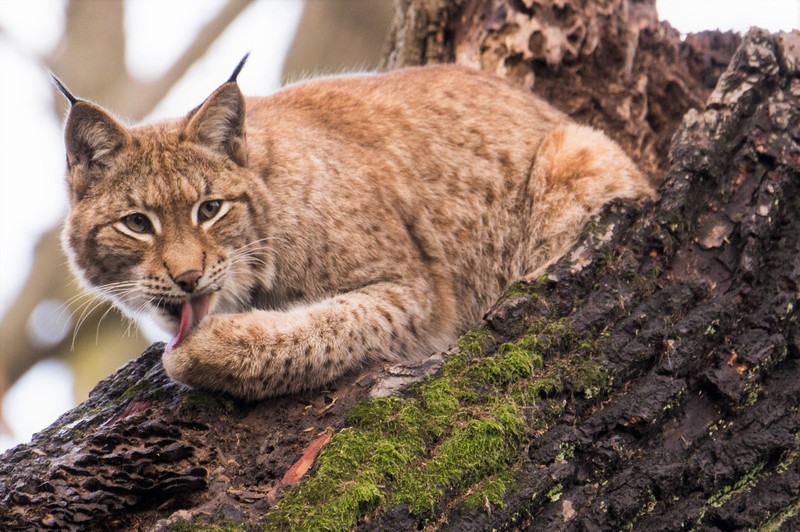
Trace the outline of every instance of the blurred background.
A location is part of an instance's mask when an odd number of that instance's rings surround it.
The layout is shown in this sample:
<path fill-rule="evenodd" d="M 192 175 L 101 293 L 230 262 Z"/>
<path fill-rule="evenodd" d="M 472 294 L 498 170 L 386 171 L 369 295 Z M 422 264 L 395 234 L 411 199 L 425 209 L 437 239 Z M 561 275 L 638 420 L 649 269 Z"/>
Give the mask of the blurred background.
<path fill-rule="evenodd" d="M 246 51 L 252 54 L 238 80 L 245 94 L 263 95 L 277 90 L 282 83 L 319 74 L 375 69 L 381 57 L 383 39 L 394 12 L 391 0 L 71 0 L 0 0 L 0 199 L 0 307 L 0 450 L 28 439 L 87 396 L 92 387 L 154 341 L 167 339 L 153 325 L 128 323 L 118 312 L 83 294 L 71 276 L 58 241 L 59 226 L 67 208 L 63 182 L 65 157 L 61 132 L 66 103 L 54 90 L 48 74 L 52 70 L 76 95 L 96 102 L 131 123 L 181 115 L 198 104 L 225 80 Z M 752 25 L 785 32 L 800 26 L 800 0 L 657 0 L 659 15 L 683 33 L 714 29 L 744 32 Z"/>

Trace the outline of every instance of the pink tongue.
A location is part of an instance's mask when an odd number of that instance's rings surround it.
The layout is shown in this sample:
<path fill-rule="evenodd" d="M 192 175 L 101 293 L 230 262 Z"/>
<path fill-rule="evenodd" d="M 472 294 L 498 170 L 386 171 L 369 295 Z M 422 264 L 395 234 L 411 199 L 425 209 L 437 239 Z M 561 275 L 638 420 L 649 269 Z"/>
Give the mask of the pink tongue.
<path fill-rule="evenodd" d="M 179 329 L 176 335 L 168 344 L 166 348 L 166 352 L 171 352 L 174 348 L 178 347 L 196 325 L 207 315 L 209 308 L 210 294 L 186 300 L 182 303 L 181 310 L 181 317 Z"/>

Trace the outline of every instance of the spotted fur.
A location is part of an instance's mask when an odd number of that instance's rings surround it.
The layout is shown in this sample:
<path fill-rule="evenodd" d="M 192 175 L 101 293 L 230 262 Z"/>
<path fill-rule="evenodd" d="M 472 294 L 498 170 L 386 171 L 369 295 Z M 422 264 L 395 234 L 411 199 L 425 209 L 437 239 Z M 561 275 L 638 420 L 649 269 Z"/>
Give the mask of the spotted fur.
<path fill-rule="evenodd" d="M 612 197 L 634 199 L 653 194 L 648 183 L 618 146 L 596 130 L 577 125 L 545 103 L 493 76 L 455 66 L 429 66 L 376 75 L 318 80 L 295 85 L 267 97 L 243 97 L 234 76 L 184 118 L 127 128 L 96 105 L 75 98 L 65 129 L 71 209 L 64 231 L 64 246 L 79 277 L 130 314 L 151 314 L 171 333 L 179 328 L 176 305 L 199 294 L 212 294 L 210 314 L 162 360 L 168 373 L 179 382 L 252 400 L 321 386 L 370 360 L 409 361 L 447 347 L 459 333 L 476 323 L 509 283 L 559 257 L 574 240 L 582 224 Z M 200 213 L 215 213 L 216 218 L 202 219 Z"/>

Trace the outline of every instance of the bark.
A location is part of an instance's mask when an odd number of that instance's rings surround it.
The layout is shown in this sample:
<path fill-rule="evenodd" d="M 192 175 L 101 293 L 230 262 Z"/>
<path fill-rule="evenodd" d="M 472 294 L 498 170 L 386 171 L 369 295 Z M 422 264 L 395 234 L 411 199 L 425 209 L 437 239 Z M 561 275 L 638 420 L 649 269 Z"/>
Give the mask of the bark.
<path fill-rule="evenodd" d="M 652 2 L 566 0 L 546 9 L 534 1 L 440 3 L 400 1 L 387 63 L 396 65 L 468 56 L 549 96 L 559 106 L 614 133 L 662 185 L 660 200 L 640 208 L 612 204 L 588 227 L 575 247 L 543 277 L 515 284 L 478 326 L 449 351 L 414 367 L 368 368 L 321 391 L 250 404 L 185 389 L 167 379 L 159 362 L 163 346 L 156 345 L 96 387 L 89 400 L 33 439 L 0 456 L 0 524 L 3 529 L 165 529 L 186 522 L 296 529 L 623 529 L 800 528 L 800 410 L 800 340 L 796 313 L 800 268 L 798 173 L 800 169 L 800 35 L 751 31 L 740 44 L 734 35 L 707 34 L 680 41 L 676 32 L 656 20 Z M 538 41 L 537 33 L 555 39 L 557 28 L 582 26 L 577 38 L 565 32 L 560 53 Z"/>

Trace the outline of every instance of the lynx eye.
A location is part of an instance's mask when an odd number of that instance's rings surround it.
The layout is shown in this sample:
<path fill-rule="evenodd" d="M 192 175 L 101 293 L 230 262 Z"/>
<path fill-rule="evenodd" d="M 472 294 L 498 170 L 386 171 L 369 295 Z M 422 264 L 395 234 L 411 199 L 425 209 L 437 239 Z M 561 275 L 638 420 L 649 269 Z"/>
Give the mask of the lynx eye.
<path fill-rule="evenodd" d="M 152 223 L 148 217 L 141 213 L 133 213 L 122 218 L 122 223 L 131 231 L 138 234 L 149 234 L 153 233 L 153 227 Z"/>
<path fill-rule="evenodd" d="M 222 206 L 222 200 L 210 200 L 202 203 L 199 207 L 197 213 L 198 223 L 202 223 L 215 217 L 219 212 Z"/>

